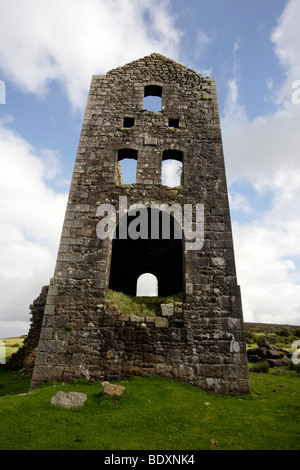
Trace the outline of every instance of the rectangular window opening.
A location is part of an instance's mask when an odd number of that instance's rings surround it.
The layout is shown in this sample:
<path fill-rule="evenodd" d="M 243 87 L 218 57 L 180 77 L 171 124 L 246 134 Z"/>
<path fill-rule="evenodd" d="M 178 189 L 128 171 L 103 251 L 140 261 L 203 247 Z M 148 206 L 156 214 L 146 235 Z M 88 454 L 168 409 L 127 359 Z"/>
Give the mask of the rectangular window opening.
<path fill-rule="evenodd" d="M 138 151 L 134 149 L 128 148 L 123 148 L 118 150 L 117 165 L 115 179 L 115 183 L 118 185 L 136 184 L 137 170 Z"/>
<path fill-rule="evenodd" d="M 147 85 L 144 89 L 144 110 L 151 111 L 156 113 L 161 111 L 162 109 L 162 87 L 158 85 Z"/>
<path fill-rule="evenodd" d="M 125 117 L 123 120 L 123 127 L 125 128 L 129 128 L 134 127 L 134 118 L 129 117 Z"/>
<path fill-rule="evenodd" d="M 183 171 L 182 162 L 180 162 L 176 160 L 169 159 L 162 162 L 162 184 L 171 187 L 177 187 L 182 186 L 182 177 Z"/>
<path fill-rule="evenodd" d="M 170 149 L 163 151 L 162 158 L 162 184 L 171 187 L 176 187 L 183 186 L 183 152 L 179 150 L 173 149 Z"/>
<path fill-rule="evenodd" d="M 122 177 L 123 184 L 136 184 L 137 163 L 137 160 L 131 159 L 126 159 L 128 158 L 121 160 L 120 162 Z"/>
<path fill-rule="evenodd" d="M 169 122 L 168 127 L 171 129 L 179 128 L 179 119 L 169 119 Z"/>

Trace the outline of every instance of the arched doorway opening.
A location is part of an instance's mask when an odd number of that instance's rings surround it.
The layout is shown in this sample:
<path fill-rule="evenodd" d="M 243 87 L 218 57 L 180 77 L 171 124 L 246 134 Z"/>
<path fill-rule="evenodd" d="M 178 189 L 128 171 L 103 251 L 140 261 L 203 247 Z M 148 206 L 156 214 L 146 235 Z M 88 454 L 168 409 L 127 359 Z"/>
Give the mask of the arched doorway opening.
<path fill-rule="evenodd" d="M 140 236 L 136 237 L 130 237 L 133 231 L 131 227 L 138 227 L 137 216 L 130 213 L 123 217 L 116 229 L 116 233 L 112 243 L 112 250 L 110 270 L 109 288 L 113 290 L 122 292 L 129 295 L 136 296 L 137 280 L 141 274 L 148 273 L 153 274 L 157 279 L 158 283 L 157 296 L 167 296 L 177 294 L 183 291 L 183 238 L 178 238 L 178 234 L 181 229 L 178 223 L 170 213 L 169 216 L 169 230 L 163 230 L 162 216 L 165 212 L 161 210 L 152 208 L 151 209 L 143 208 L 138 210 L 143 216 L 147 223 L 146 230 L 140 228 Z M 160 227 L 154 226 L 157 222 Z M 119 233 L 122 233 L 122 238 L 119 237 Z M 124 233 L 128 234 L 124 239 Z"/>
<path fill-rule="evenodd" d="M 158 281 L 156 276 L 150 273 L 144 273 L 139 276 L 137 280 L 137 285 L 136 296 L 151 297 L 157 297 L 158 295 Z"/>

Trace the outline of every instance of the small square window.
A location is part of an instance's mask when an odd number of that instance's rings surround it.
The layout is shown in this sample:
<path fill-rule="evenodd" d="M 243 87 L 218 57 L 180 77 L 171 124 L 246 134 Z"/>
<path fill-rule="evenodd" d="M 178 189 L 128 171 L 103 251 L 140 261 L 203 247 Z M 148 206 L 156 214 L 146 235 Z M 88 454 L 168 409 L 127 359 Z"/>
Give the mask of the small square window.
<path fill-rule="evenodd" d="M 123 127 L 125 128 L 129 128 L 134 126 L 134 118 L 126 117 L 125 117 L 123 121 Z"/>
<path fill-rule="evenodd" d="M 179 128 L 179 119 L 169 119 L 169 122 L 168 127 L 171 128 Z"/>

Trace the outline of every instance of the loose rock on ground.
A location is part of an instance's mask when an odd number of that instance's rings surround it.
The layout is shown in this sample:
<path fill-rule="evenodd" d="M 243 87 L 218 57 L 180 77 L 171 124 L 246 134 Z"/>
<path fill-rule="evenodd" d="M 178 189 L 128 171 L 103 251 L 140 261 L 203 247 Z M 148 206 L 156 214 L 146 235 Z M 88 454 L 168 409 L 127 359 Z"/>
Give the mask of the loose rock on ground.
<path fill-rule="evenodd" d="M 76 392 L 72 392 L 66 393 L 62 391 L 59 391 L 58 393 L 51 398 L 51 403 L 58 406 L 65 408 L 84 406 L 84 404 L 87 398 L 87 395 L 83 393 Z"/>
<path fill-rule="evenodd" d="M 125 387 L 118 385 L 112 384 L 106 381 L 102 382 L 103 389 L 103 394 L 107 395 L 114 396 L 114 395 L 119 396 L 125 391 Z"/>

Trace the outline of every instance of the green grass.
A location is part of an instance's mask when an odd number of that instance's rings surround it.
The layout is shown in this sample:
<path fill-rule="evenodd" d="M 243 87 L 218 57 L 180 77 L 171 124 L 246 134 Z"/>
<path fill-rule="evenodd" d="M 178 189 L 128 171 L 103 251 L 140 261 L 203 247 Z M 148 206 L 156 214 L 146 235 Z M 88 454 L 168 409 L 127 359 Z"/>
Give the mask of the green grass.
<path fill-rule="evenodd" d="M 5 345 L 5 349 L 6 363 L 12 354 L 13 353 L 17 352 L 19 348 L 23 345 L 25 339 L 25 335 L 24 337 L 14 337 L 2 339 L 1 341 L 4 341 Z"/>
<path fill-rule="evenodd" d="M 188 384 L 162 378 L 143 378 L 139 377 L 116 382 L 126 387 L 125 394 L 118 398 L 103 396 L 101 382 L 76 381 L 65 384 L 58 383 L 41 386 L 28 393 L 29 387 L 29 377 L 21 376 L 19 372 L 9 371 L 3 365 L 0 369 L 0 429 L 1 435 L 0 450 L 82 450 L 200 450 L 204 449 L 235 450 L 262 449 L 295 450 L 300 448 L 300 387 L 299 376 L 296 372 L 286 370 L 284 374 L 250 372 L 251 394 L 243 396 L 211 395 L 198 388 Z M 50 398 L 60 390 L 87 393 L 88 398 L 83 408 L 63 409 L 50 404 Z"/>
<path fill-rule="evenodd" d="M 133 314 L 141 316 L 156 316 L 161 314 L 160 307 L 161 303 L 167 303 L 182 302 L 183 298 L 183 294 L 177 294 L 172 296 L 164 297 L 140 297 L 132 296 L 119 292 L 109 289 L 106 298 L 116 305 L 119 311 L 124 314 Z"/>
<path fill-rule="evenodd" d="M 30 373 L 22 372 L 15 370 L 11 370 L 0 364 L 0 398 L 7 395 L 14 395 L 28 392 L 30 385 L 31 376 Z M 1 414 L 1 404 L 0 406 L 0 416 Z"/>
<path fill-rule="evenodd" d="M 48 383 L 29 392 L 30 382 L 30 375 L 9 369 L 5 366 L 0 366 L 0 450 L 211 450 L 300 450 L 300 390 L 299 373 L 286 367 L 266 370 L 261 368 L 257 373 L 250 367 L 251 394 L 243 396 L 211 395 L 196 387 L 169 379 L 136 377 L 132 379 L 114 382 L 124 385 L 127 391 L 119 398 L 103 396 L 101 383 L 81 380 L 68 383 Z M 50 404 L 50 398 L 60 390 L 82 392 L 87 394 L 88 398 L 83 408 L 63 409 Z M 23 338 L 5 339 L 8 355 L 18 349 L 18 344 L 22 344 Z"/>
<path fill-rule="evenodd" d="M 265 373 L 269 372 L 270 367 L 268 362 L 266 361 L 261 361 L 257 363 L 250 363 L 249 366 L 249 370 L 252 372 L 258 372 Z"/>
<path fill-rule="evenodd" d="M 300 327 L 294 326 L 285 326 L 273 324 L 255 324 L 245 323 L 245 334 L 247 345 L 247 347 L 257 347 L 261 341 L 267 341 L 272 344 L 279 347 L 292 351 L 292 344 L 296 341 L 300 339 Z"/>

